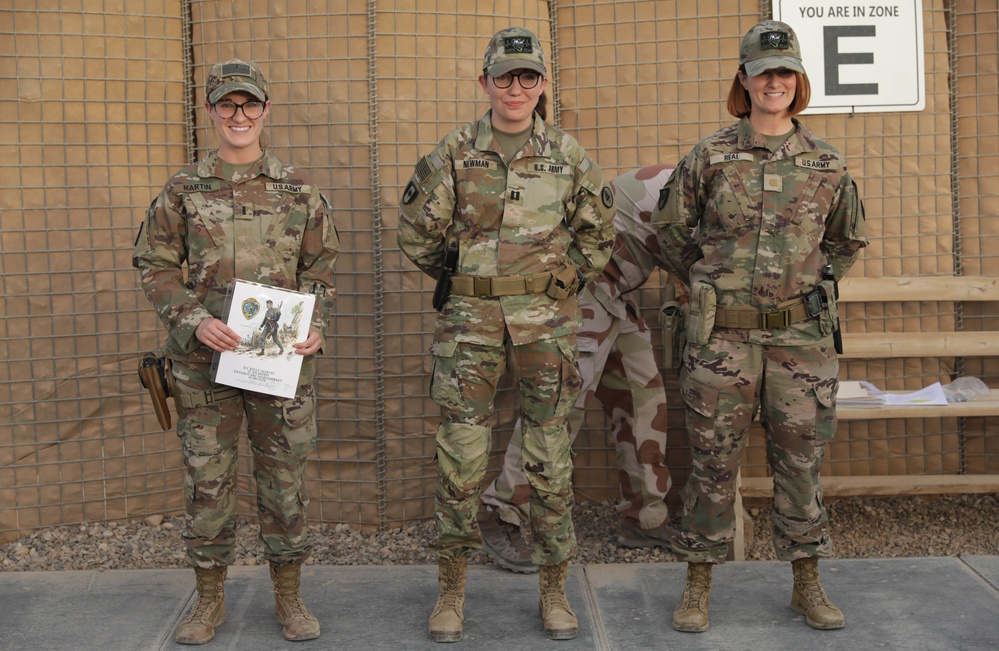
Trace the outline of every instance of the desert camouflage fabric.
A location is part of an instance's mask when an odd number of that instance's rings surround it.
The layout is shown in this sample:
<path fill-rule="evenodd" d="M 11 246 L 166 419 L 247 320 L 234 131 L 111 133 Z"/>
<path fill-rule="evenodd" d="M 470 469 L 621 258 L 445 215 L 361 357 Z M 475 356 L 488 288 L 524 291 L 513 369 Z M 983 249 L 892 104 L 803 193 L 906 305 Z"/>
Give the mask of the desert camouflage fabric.
<path fill-rule="evenodd" d="M 572 442 L 584 424 L 585 406 L 596 401 L 610 420 L 619 470 L 621 498 L 617 508 L 623 517 L 636 519 L 643 528 L 655 528 L 664 522 L 667 516 L 665 497 L 671 485 L 669 472 L 664 462 L 667 425 L 666 396 L 651 342 L 650 331 L 629 292 L 643 286 L 655 269 L 667 266 L 650 220 L 661 190 L 674 167 L 667 165 L 654 165 L 633 170 L 614 179 L 616 236 L 612 256 L 606 268 L 579 298 L 583 319 L 581 330 L 577 333 L 582 390 L 568 421 Z M 484 491 L 482 502 L 497 508 L 505 521 L 520 525 L 528 519 L 529 485 L 523 469 L 521 423 L 517 421 L 499 475 Z"/>
<path fill-rule="evenodd" d="M 581 378 L 577 368 L 575 339 L 573 335 L 520 345 L 488 346 L 451 341 L 433 344 L 434 368 L 430 395 L 441 408 L 442 419 L 436 435 L 439 478 L 435 505 L 438 533 L 434 547 L 440 555 L 459 557 L 481 547 L 482 541 L 476 519 L 482 483 L 488 464 L 496 387 L 510 365 L 515 371 L 523 444 L 524 473 L 529 487 L 528 512 L 534 546 L 532 558 L 537 565 L 556 565 L 571 556 L 576 542 L 571 517 L 572 487 L 572 463 L 566 419 L 580 392 Z"/>
<path fill-rule="evenodd" d="M 598 166 L 572 137 L 536 117 L 529 141 L 507 166 L 495 141 L 488 112 L 482 119 L 448 134 L 432 152 L 421 159 L 402 197 L 398 236 L 399 247 L 421 270 L 437 278 L 449 236 L 459 241 L 458 275 L 489 277 L 522 276 L 556 272 L 571 263 L 591 282 L 608 262 L 614 239 L 613 194 Z M 437 321 L 436 341 L 456 341 L 500 347 L 507 336 L 516 345 L 573 334 L 581 324 L 577 299 L 555 300 L 543 292 L 518 296 L 484 297 L 450 296 Z"/>
<path fill-rule="evenodd" d="M 714 286 L 719 306 L 750 306 L 762 311 L 773 311 L 777 305 L 815 289 L 826 261 L 832 265 L 835 278 L 842 279 L 867 242 L 863 209 L 855 183 L 847 171 L 846 161 L 835 148 L 820 140 L 795 119 L 795 131 L 775 153 L 768 150 L 766 138 L 754 130 L 747 118 L 700 141 L 680 164 L 660 198 L 653 220 L 672 273 L 688 285 L 702 280 Z M 716 330 L 716 336 L 776 345 L 804 345 L 828 336 L 813 319 L 778 330 Z"/>
<path fill-rule="evenodd" d="M 224 318 L 227 295 L 235 278 L 290 290 L 316 293 L 317 299 L 310 326 L 324 336 L 334 296 L 333 266 L 339 252 L 339 242 L 328 203 L 305 171 L 284 164 L 269 152 L 246 171 L 225 176 L 226 165 L 212 151 L 195 166 L 185 168 L 172 177 L 150 207 L 135 242 L 132 264 L 140 270 L 143 289 L 167 329 L 166 352 L 174 360 L 210 361 L 212 352 L 193 335 L 198 324 L 207 317 Z M 184 283 L 183 265 L 189 269 L 188 281 Z"/>
<path fill-rule="evenodd" d="M 475 517 L 490 446 L 495 392 L 500 379 L 509 368 L 518 391 L 530 496 L 530 519 L 535 539 L 534 562 L 546 565 L 559 563 L 570 555 L 575 545 L 571 519 L 571 457 L 566 418 L 580 391 L 575 334 L 581 321 L 577 297 L 556 299 L 542 293 L 509 296 L 451 296 L 439 314 L 433 347 L 434 363 L 431 396 L 441 406 L 442 420 L 437 433 L 438 487 L 437 499 L 438 553 L 457 557 L 482 545 Z M 483 118 L 448 134 L 432 152 L 420 160 L 402 196 L 398 236 L 399 248 L 422 270 L 437 278 L 449 237 L 459 243 L 458 275 L 490 278 L 551 274 L 573 266 L 589 281 L 605 267 L 613 242 L 613 195 L 600 170 L 573 138 L 535 117 L 531 136 L 509 163 L 505 163 L 487 112 Z"/>
<path fill-rule="evenodd" d="M 213 352 L 193 335 L 198 324 L 207 317 L 225 318 L 226 296 L 235 278 L 317 295 L 316 308 L 311 317 L 311 327 L 324 335 L 333 296 L 333 266 L 340 248 L 329 205 L 306 174 L 267 154 L 243 172 L 230 167 L 212 152 L 199 163 L 174 175 L 151 205 L 134 245 L 133 263 L 141 272 L 142 287 L 168 330 L 165 351 L 172 361 L 178 393 L 195 395 L 227 388 L 211 383 L 210 368 Z M 185 410 L 178 404 L 178 428 L 187 475 L 185 485 L 187 562 L 200 567 L 230 564 L 233 559 L 236 476 L 236 439 L 245 418 L 254 461 L 263 556 L 280 564 L 300 561 L 309 554 L 301 480 L 305 459 L 315 446 L 316 433 L 313 359 L 305 358 L 295 399 L 285 399 L 247 391 L 209 406 Z"/>
<path fill-rule="evenodd" d="M 867 242 L 861 201 L 841 155 L 795 120 L 795 131 L 774 152 L 746 118 L 702 140 L 682 162 L 662 193 L 654 217 L 663 251 L 675 273 L 691 283 L 703 282 L 714 286 L 719 306 L 750 306 L 759 311 L 771 311 L 779 304 L 812 291 L 820 281 L 821 267 L 831 263 L 836 279 L 842 278 Z M 679 560 L 723 563 L 734 533 L 734 483 L 749 428 L 757 413 L 768 438 L 768 461 L 775 478 L 773 512 L 775 549 L 780 560 L 829 555 L 831 546 L 818 476 L 826 442 L 836 430 L 835 396 L 838 385 L 838 362 L 826 316 L 772 329 L 715 327 L 702 346 L 693 344 L 689 335 L 679 378 L 692 450 L 692 471 L 683 493 L 684 511 L 674 550 Z"/>
<path fill-rule="evenodd" d="M 311 549 L 305 511 L 308 501 L 302 480 L 307 458 L 315 447 L 317 435 L 315 414 L 314 357 L 305 357 L 295 398 L 290 399 L 248 391 L 208 406 L 186 409 L 179 408 L 178 433 L 181 440 L 185 471 L 184 488 L 186 511 L 183 535 L 187 561 L 191 566 L 207 568 L 232 564 L 235 559 L 235 532 L 238 462 L 238 438 L 244 418 L 253 459 L 253 471 L 257 492 L 257 507 L 260 530 L 258 541 L 263 558 L 278 564 L 301 563 L 308 557 Z M 181 394 L 207 391 L 219 387 L 211 382 L 210 364 L 174 362 L 172 366 L 176 387 Z"/>
<path fill-rule="evenodd" d="M 773 542 L 778 560 L 789 561 L 807 557 L 828 557 L 832 551 L 827 512 L 823 504 L 819 473 L 827 441 L 833 437 L 836 429 L 835 392 L 838 381 L 838 360 L 832 345 L 786 346 L 763 346 L 713 337 L 706 346 L 689 347 L 685 365 L 681 370 L 681 387 L 686 407 L 687 428 L 693 453 L 691 473 L 682 492 L 684 506 L 679 533 L 673 543 L 674 554 L 682 561 L 723 563 L 735 533 L 735 480 L 751 423 L 757 411 L 767 434 L 768 461 L 774 476 L 774 498 L 771 515 L 774 525 Z"/>

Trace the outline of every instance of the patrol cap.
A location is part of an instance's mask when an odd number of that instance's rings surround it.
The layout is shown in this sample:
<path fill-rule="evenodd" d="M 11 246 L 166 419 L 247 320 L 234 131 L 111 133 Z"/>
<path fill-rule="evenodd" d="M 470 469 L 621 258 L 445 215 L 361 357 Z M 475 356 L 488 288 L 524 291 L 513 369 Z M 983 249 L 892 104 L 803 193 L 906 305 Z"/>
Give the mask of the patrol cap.
<path fill-rule="evenodd" d="M 221 63 L 217 63 L 211 69 L 207 77 L 206 86 L 206 96 L 209 103 L 214 104 L 220 99 L 231 92 L 242 91 L 249 93 L 261 101 L 266 101 L 268 97 L 267 83 L 260 68 L 255 63 L 248 63 L 238 59 L 234 59 Z"/>
<path fill-rule="evenodd" d="M 521 27 L 512 27 L 497 32 L 492 38 L 486 50 L 483 62 L 483 70 L 492 77 L 496 77 L 518 69 L 527 69 L 535 71 L 542 75 L 547 76 L 543 53 L 539 40 L 531 31 Z"/>
<path fill-rule="evenodd" d="M 802 64 L 800 47 L 796 34 L 790 26 L 782 22 L 770 20 L 759 23 L 746 33 L 741 42 L 740 51 L 740 62 L 749 76 L 756 76 L 773 69 L 785 68 L 802 73 L 805 72 Z"/>

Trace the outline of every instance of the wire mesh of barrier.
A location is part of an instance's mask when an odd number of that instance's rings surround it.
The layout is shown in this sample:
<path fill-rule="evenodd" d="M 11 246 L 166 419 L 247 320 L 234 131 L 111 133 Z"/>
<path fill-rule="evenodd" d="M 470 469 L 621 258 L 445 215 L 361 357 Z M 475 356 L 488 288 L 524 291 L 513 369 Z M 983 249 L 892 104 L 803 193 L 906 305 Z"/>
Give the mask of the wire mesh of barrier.
<path fill-rule="evenodd" d="M 39 526 L 119 519 L 180 510 L 183 473 L 177 436 L 160 430 L 135 371 L 140 353 L 160 346 L 164 332 L 142 291 L 131 263 L 132 244 L 147 207 L 170 175 L 217 146 L 204 106 L 204 78 L 212 63 L 234 57 L 258 62 L 271 82 L 272 107 L 266 123 L 269 146 L 282 160 L 306 168 L 331 201 L 341 242 L 332 333 L 318 365 L 319 441 L 306 473 L 311 518 L 381 528 L 431 516 L 436 488 L 435 439 L 439 413 L 428 394 L 435 315 L 429 301 L 433 282 L 403 257 L 394 240 L 400 195 L 417 161 L 451 130 L 480 116 L 488 106 L 476 81 L 487 39 L 498 29 L 517 23 L 537 32 L 551 64 L 552 120 L 578 139 L 610 177 L 650 163 L 677 163 L 699 139 L 734 120 L 724 112 L 742 33 L 770 12 L 770 2 L 727 0 L 700 1 L 356 0 L 260 3 L 147 0 L 128 4 L 95 2 L 19 2 L 0 11 L 0 248 L 0 539 Z M 927 107 L 921 112 L 802 116 L 805 124 L 844 153 L 867 206 L 869 245 L 851 276 L 995 275 L 999 162 L 999 9 L 995 2 L 926 0 L 924 7 Z M 826 474 L 996 473 L 998 455 L 994 418 L 843 422 L 827 451 Z M 937 332 L 996 329 L 995 305 L 902 301 L 845 305 L 845 332 Z M 886 389 L 915 389 L 962 372 L 996 383 L 994 362 L 978 359 L 844 360 L 840 377 L 869 380 Z M 575 488 L 580 499 L 617 500 L 619 471 L 606 418 L 594 407 L 575 445 Z M 666 373 L 670 435 L 666 452 L 675 487 L 683 484 L 690 462 L 676 377 Z M 512 391 L 501 388 L 489 471 L 498 469 L 516 412 Z M 666 279 L 657 273 L 638 294 L 644 317 L 654 326 Z M 754 427 L 743 472 L 766 474 L 765 443 Z M 250 456 L 241 451 L 240 514 L 254 513 Z"/>

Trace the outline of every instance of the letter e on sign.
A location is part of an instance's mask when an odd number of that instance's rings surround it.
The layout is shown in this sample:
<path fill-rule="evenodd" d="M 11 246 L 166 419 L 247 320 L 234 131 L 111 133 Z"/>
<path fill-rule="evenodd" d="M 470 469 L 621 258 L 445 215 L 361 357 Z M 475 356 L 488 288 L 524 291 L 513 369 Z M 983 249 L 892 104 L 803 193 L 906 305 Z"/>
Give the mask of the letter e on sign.
<path fill-rule="evenodd" d="M 811 102 L 804 113 L 846 113 L 916 111 L 925 109 L 925 62 L 922 11 L 922 0 L 836 0 L 832 2 L 821 0 L 773 0 L 774 19 L 787 23 L 795 30 L 801 47 L 803 64 L 812 86 Z"/>

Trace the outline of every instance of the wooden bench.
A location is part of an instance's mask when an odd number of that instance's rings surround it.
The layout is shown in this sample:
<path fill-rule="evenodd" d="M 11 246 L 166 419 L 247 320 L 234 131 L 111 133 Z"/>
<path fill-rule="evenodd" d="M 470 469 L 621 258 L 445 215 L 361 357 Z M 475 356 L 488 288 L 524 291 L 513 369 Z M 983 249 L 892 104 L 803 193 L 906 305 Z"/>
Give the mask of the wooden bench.
<path fill-rule="evenodd" d="M 999 356 L 999 331 L 965 331 L 936 333 L 844 333 L 842 360 L 898 358 L 965 357 Z M 840 303 L 945 302 L 999 302 L 999 278 L 977 276 L 947 277 L 848 278 L 840 283 Z M 999 475 L 878 475 L 870 476 L 822 477 L 823 494 L 832 497 L 999 492 Z M 976 400 L 939 406 L 898 406 L 874 408 L 837 408 L 838 419 L 846 421 L 911 418 L 978 417 L 999 415 L 999 393 Z M 737 514 L 742 512 L 742 498 L 773 498 L 773 477 L 741 477 L 737 478 Z M 736 537 L 732 556 L 738 560 L 744 559 L 745 533 L 743 518 L 737 518 Z"/>
<path fill-rule="evenodd" d="M 841 359 L 851 360 L 917 357 L 979 357 L 999 355 L 999 331 L 965 331 L 934 333 L 844 333 Z M 846 278 L 840 284 L 840 303 L 890 302 L 999 302 L 999 278 L 977 276 L 949 277 L 934 277 Z M 999 396 L 991 395 L 979 400 L 938 406 L 862 408 L 837 408 L 838 417 L 842 420 L 862 420 L 908 418 L 987 416 L 999 414 Z"/>

